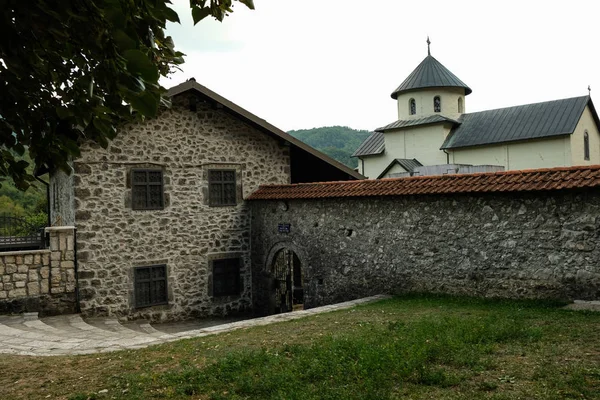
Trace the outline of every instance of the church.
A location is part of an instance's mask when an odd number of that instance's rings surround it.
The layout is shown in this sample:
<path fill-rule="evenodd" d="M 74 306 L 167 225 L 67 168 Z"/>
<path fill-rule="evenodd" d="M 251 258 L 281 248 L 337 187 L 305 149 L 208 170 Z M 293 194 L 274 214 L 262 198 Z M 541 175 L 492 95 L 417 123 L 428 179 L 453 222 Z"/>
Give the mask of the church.
<path fill-rule="evenodd" d="M 473 90 L 431 55 L 428 38 L 428 55 L 398 87 L 390 96 L 397 101 L 398 120 L 375 130 L 359 147 L 352 156 L 359 158 L 358 172 L 371 179 L 420 175 L 455 173 L 488 172 L 600 164 L 600 121 L 590 96 L 577 97 L 470 113 L 466 110 L 466 98 Z"/>

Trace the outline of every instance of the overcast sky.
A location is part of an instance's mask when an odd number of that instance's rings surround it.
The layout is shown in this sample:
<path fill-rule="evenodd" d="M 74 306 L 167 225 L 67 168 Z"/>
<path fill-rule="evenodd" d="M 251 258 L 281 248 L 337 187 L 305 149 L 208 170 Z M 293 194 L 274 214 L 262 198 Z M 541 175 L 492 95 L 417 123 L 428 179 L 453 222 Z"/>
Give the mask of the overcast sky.
<path fill-rule="evenodd" d="M 177 48 L 187 54 L 183 69 L 161 83 L 168 88 L 193 77 L 200 83 L 283 130 L 339 125 L 371 130 L 397 120 L 396 102 L 389 95 L 427 55 L 426 37 L 430 35 L 432 55 L 469 86 L 474 92 L 466 98 L 466 112 L 586 95 L 588 84 L 592 89 L 592 99 L 600 97 L 600 30 L 596 24 L 600 3 L 590 0 L 503 1 L 369 0 L 255 0 L 256 10 L 252 11 L 239 4 L 234 7 L 234 12 L 221 23 L 207 19 L 193 27 L 187 0 L 173 0 L 183 24 L 168 24 L 168 32 L 173 38 Z"/>

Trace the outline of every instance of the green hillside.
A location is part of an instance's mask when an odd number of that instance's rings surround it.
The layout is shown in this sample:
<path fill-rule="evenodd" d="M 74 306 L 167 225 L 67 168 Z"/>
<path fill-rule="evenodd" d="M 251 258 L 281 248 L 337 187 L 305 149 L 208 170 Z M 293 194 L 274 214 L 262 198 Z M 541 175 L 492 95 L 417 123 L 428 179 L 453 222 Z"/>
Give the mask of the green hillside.
<path fill-rule="evenodd" d="M 366 130 L 358 130 L 347 127 L 339 126 L 333 126 L 331 127 L 322 127 L 318 128 L 288 131 L 289 134 L 346 165 L 352 168 L 356 168 L 358 164 L 358 159 L 350 157 L 353 153 L 364 140 L 369 136 L 370 132 Z"/>

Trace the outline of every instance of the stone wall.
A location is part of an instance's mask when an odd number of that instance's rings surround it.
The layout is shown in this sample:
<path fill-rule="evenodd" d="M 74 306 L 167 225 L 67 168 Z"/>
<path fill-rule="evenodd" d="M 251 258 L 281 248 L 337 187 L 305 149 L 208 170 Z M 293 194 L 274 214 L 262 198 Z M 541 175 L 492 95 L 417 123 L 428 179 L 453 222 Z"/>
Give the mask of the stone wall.
<path fill-rule="evenodd" d="M 253 215 L 252 234 L 252 258 L 255 308 L 268 313 L 270 265 L 278 249 L 287 248 L 293 250 L 301 261 L 304 275 L 305 305 L 311 307 L 382 293 L 413 291 L 516 298 L 600 299 L 600 191 L 595 189 L 586 192 L 563 191 L 477 195 L 442 195 L 369 198 L 324 199 L 279 201 L 250 201 Z M 290 223 L 290 233 L 278 233 L 279 223 Z"/>
<path fill-rule="evenodd" d="M 81 158 L 74 161 L 75 222 L 77 227 L 80 296 L 82 312 L 86 315 L 113 315 L 156 320 L 186 318 L 246 311 L 251 308 L 250 213 L 242 199 L 265 183 L 290 183 L 289 147 L 219 108 L 198 99 L 195 105 L 197 111 L 189 111 L 187 94 L 173 98 L 174 108 L 162 111 L 158 118 L 125 127 L 106 149 L 91 145 L 83 146 Z M 140 308 L 134 307 L 134 287 L 133 270 L 136 266 L 167 265 L 168 283 L 168 305 Z M 160 168 L 164 177 L 164 210 L 132 211 L 130 174 L 132 168 Z M 213 298 L 210 289 L 212 259 L 241 257 L 241 296 Z M 235 169 L 238 186 L 238 202 L 235 206 L 209 207 L 207 194 L 209 169 Z"/>
<path fill-rule="evenodd" d="M 72 313 L 76 311 L 76 292 L 74 245 L 74 227 L 59 227 L 57 228 L 46 228 L 50 241 L 49 249 L 26 251 L 0 252 L 0 313 L 38 312 L 43 315 L 49 315 L 67 313 Z"/>

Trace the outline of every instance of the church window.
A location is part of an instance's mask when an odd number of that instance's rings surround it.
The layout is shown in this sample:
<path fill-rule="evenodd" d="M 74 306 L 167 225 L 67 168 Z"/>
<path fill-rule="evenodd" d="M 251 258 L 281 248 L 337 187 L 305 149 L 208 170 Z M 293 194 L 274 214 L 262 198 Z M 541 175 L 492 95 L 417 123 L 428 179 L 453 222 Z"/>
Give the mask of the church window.
<path fill-rule="evenodd" d="M 459 113 L 463 113 L 464 112 L 463 105 L 463 101 L 462 97 L 459 97 L 458 100 L 458 111 Z"/>
<path fill-rule="evenodd" d="M 216 297 L 225 296 L 232 296 L 239 295 L 241 291 L 241 285 L 240 272 L 241 258 L 226 258 L 224 259 L 212 260 L 212 296 Z"/>
<path fill-rule="evenodd" d="M 584 134 L 584 159 L 586 160 L 590 160 L 590 152 L 589 139 L 589 135 L 587 131 L 585 131 Z"/>
<path fill-rule="evenodd" d="M 416 103 L 415 99 L 410 99 L 409 102 L 409 114 L 411 115 L 415 115 L 416 113 Z"/>
<path fill-rule="evenodd" d="M 435 96 L 434 99 L 434 112 L 441 112 L 441 100 L 440 96 Z"/>

